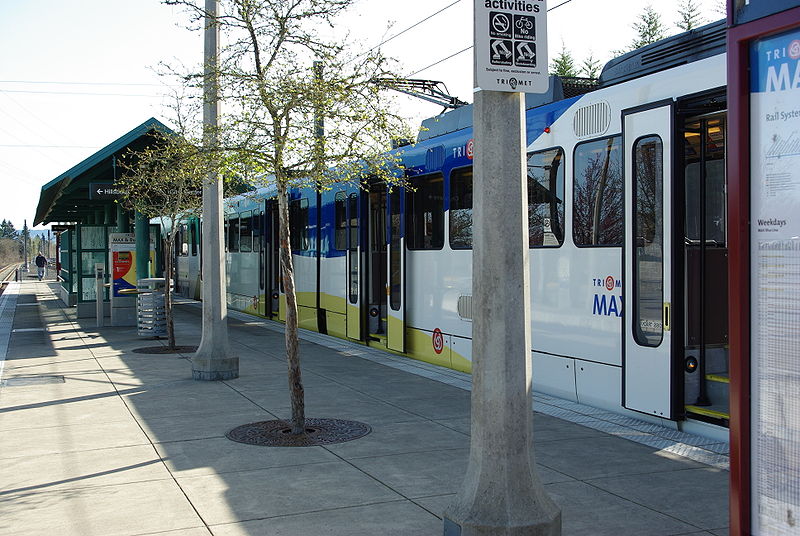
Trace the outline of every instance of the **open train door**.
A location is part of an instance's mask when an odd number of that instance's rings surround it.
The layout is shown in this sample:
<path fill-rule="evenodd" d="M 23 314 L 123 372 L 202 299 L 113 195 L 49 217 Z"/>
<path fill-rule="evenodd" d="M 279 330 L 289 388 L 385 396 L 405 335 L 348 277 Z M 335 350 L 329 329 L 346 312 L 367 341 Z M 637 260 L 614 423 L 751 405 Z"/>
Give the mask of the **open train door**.
<path fill-rule="evenodd" d="M 404 353 L 405 317 L 405 252 L 404 223 L 405 203 L 404 189 L 394 185 L 388 196 L 387 211 L 388 223 L 387 273 L 388 315 L 387 330 L 387 348 Z"/>
<path fill-rule="evenodd" d="M 672 219 L 673 197 L 673 101 L 663 101 L 644 107 L 623 111 L 625 197 L 624 312 L 623 406 L 629 409 L 669 419 L 675 418 L 675 385 L 672 352 L 673 250 Z"/>
<path fill-rule="evenodd" d="M 356 340 L 362 340 L 361 284 L 361 263 L 360 218 L 360 212 L 359 193 L 352 193 L 348 196 L 346 205 L 347 237 L 346 271 L 347 283 L 346 324 L 347 337 Z"/>

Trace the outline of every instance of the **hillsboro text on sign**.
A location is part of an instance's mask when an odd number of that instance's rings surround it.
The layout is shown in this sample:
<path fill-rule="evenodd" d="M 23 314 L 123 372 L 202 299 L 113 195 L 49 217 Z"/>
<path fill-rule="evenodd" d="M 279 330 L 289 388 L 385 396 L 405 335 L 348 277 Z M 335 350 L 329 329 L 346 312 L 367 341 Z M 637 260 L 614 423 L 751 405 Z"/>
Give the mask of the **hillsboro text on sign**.
<path fill-rule="evenodd" d="M 548 74 L 546 16 L 546 0 L 475 0 L 474 45 L 476 76 L 476 86 L 483 90 L 532 93 L 545 93 L 548 89 Z"/>
<path fill-rule="evenodd" d="M 118 199 L 123 193 L 112 183 L 89 183 L 89 199 L 93 200 L 114 199 Z"/>

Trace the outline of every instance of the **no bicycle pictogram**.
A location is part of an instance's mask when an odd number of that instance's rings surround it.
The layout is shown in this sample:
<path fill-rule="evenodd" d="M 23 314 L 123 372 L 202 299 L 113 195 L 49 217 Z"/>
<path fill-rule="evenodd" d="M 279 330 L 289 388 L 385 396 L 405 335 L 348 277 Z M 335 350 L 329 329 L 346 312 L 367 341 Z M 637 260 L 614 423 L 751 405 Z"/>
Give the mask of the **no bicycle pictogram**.
<path fill-rule="evenodd" d="M 526 40 L 531 41 L 535 40 L 535 17 L 526 15 L 517 15 L 515 14 L 513 18 L 513 38 L 516 40 Z"/>

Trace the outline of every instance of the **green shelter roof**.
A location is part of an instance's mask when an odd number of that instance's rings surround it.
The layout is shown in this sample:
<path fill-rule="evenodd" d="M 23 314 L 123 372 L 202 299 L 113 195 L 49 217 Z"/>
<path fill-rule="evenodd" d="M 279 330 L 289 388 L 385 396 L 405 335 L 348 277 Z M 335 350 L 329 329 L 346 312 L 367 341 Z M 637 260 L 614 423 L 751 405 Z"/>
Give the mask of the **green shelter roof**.
<path fill-rule="evenodd" d="M 138 150 L 150 142 L 150 133 L 156 131 L 164 133 L 173 133 L 170 129 L 155 118 L 151 118 L 49 182 L 42 187 L 39 202 L 34 220 L 34 225 L 55 222 L 70 222 L 81 223 L 86 220 L 87 215 L 92 214 L 110 204 L 114 204 L 114 199 L 90 199 L 89 190 L 90 183 L 113 183 L 118 173 L 116 162 L 117 157 L 124 154 L 128 149 Z"/>

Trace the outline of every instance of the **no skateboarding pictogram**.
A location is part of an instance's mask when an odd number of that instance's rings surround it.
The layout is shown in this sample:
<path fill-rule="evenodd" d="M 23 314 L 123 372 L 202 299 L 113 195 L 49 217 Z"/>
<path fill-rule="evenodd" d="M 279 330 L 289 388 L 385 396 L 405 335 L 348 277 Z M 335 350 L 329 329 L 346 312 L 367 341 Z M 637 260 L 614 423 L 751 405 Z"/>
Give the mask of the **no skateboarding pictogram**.
<path fill-rule="evenodd" d="M 514 63 L 518 66 L 527 67 L 536 67 L 536 45 L 530 42 L 520 41 L 521 42 L 516 42 Z"/>

